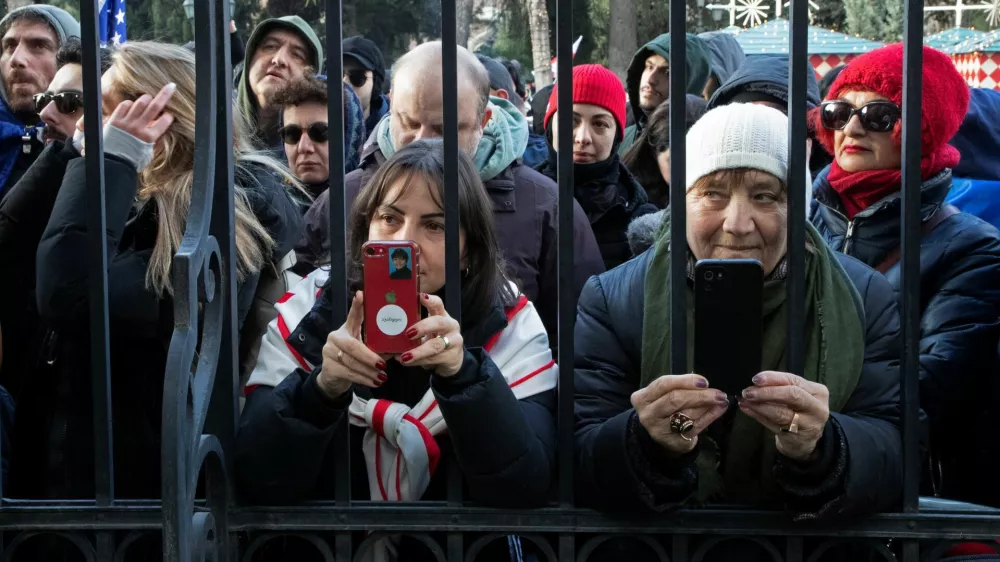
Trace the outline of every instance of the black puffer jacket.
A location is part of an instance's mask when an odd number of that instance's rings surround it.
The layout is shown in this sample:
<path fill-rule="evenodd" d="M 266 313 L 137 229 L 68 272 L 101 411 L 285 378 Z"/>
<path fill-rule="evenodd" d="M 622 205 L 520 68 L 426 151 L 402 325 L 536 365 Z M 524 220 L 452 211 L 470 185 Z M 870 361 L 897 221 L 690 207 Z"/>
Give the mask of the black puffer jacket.
<path fill-rule="evenodd" d="M 519 507 L 544 505 L 553 481 L 556 448 L 555 389 L 518 400 L 508 387 L 502 373 L 483 347 L 489 339 L 507 326 L 507 318 L 502 308 L 496 306 L 485 319 L 467 319 L 462 331 L 466 349 L 462 370 L 453 378 L 438 377 L 419 367 L 406 367 L 389 360 L 386 383 L 374 390 L 356 385 L 337 399 L 329 399 L 316 385 L 321 366 L 308 373 L 299 367 L 274 387 L 262 385 L 252 389 L 242 413 L 235 457 L 237 479 L 249 500 L 266 504 L 289 504 L 308 500 L 333 499 L 335 491 L 335 468 L 338 451 L 332 438 L 340 420 L 346 414 L 354 394 L 367 399 L 385 399 L 414 407 L 430 388 L 448 425 L 448 432 L 434 437 L 441 451 L 439 467 L 456 460 L 466 483 L 466 498 L 492 505 Z M 332 321 L 331 291 L 324 290 L 312 308 L 283 341 L 311 365 L 322 365 L 322 350 L 329 333 L 337 328 Z M 369 499 L 370 493 L 365 457 L 362 451 L 365 428 L 350 426 L 352 498 L 359 500 Z M 436 470 L 421 500 L 445 500 L 448 470 Z M 297 560 L 301 554 L 292 545 L 270 544 L 260 560 Z M 400 545 L 408 562 L 432 560 L 415 553 L 414 545 Z M 499 559 L 509 560 L 505 544 Z M 497 560 L 490 554 L 483 560 Z"/>
<path fill-rule="evenodd" d="M 615 270 L 590 279 L 580 299 L 576 329 L 576 485 L 581 503 L 604 509 L 649 512 L 678 508 L 694 491 L 698 480 L 693 454 L 679 459 L 665 458 L 638 422 L 629 398 L 639 387 L 645 278 L 653 253 L 649 251 Z M 840 262 L 862 297 L 866 341 L 865 362 L 856 388 L 841 413 L 832 413 L 820 445 L 821 457 L 815 464 L 797 464 L 778 455 L 775 470 L 776 480 L 785 492 L 786 509 L 799 519 L 838 519 L 890 508 L 899 500 L 902 471 L 899 423 L 898 314 L 892 289 L 880 275 L 857 261 L 842 255 Z"/>
<path fill-rule="evenodd" d="M 993 433 L 1000 419 L 997 373 L 997 344 L 1000 333 L 1000 235 L 995 227 L 974 216 L 961 212 L 944 220 L 932 231 L 923 236 L 920 247 L 920 398 L 931 424 L 931 451 L 943 457 L 945 486 L 944 493 L 948 498 L 1000 505 L 1000 487 L 995 476 L 1000 457 L 1000 442 Z M 827 170 L 816 179 L 814 194 L 815 200 L 811 221 L 834 248 L 875 267 L 900 245 L 900 199 L 898 193 L 859 213 L 852 222 L 846 219 L 839 198 L 827 181 Z M 951 171 L 945 170 L 923 183 L 921 194 L 921 216 L 927 221 L 943 203 L 951 185 Z M 901 271 L 899 262 L 887 271 L 886 277 L 898 293 Z"/>
<path fill-rule="evenodd" d="M 582 181 L 578 174 L 573 175 L 577 183 L 574 189 L 575 198 L 588 217 L 600 250 L 606 270 L 610 270 L 633 257 L 626 235 L 628 225 L 636 218 L 657 212 L 657 207 L 648 201 L 646 190 L 638 183 L 619 158 L 613 151 L 611 165 L 606 172 Z M 550 158 L 536 169 L 557 183 L 556 153 L 550 146 Z M 586 166 L 577 166 L 578 170 Z"/>
<path fill-rule="evenodd" d="M 84 157 L 70 160 L 51 208 L 51 215 L 37 245 L 37 306 L 46 334 L 20 398 L 14 434 L 15 455 L 11 466 L 11 492 L 14 497 L 93 498 L 94 480 L 88 274 L 93 257 L 88 237 L 86 163 Z M 174 326 L 172 298 L 146 289 L 145 275 L 157 234 L 158 218 L 153 204 L 136 211 L 134 204 L 138 180 L 134 166 L 113 156 L 105 155 L 105 169 L 108 270 L 108 303 L 111 369 L 111 395 L 114 441 L 115 493 L 120 498 L 159 498 L 161 485 L 160 438 L 163 381 L 168 349 Z M 282 186 L 263 170 L 248 187 L 255 212 L 267 213 L 259 219 L 278 241 L 284 240 L 288 252 L 295 237 L 282 232 L 287 224 L 282 208 L 293 208 Z M 250 286 L 242 283 L 238 300 Z"/>

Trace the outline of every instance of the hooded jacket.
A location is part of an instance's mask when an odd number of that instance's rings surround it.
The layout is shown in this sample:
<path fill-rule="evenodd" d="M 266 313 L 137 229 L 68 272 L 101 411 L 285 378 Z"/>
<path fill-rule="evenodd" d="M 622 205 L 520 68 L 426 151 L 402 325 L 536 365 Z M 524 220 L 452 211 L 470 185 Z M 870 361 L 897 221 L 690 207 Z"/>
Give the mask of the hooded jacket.
<path fill-rule="evenodd" d="M 647 116 L 640 106 L 640 93 L 641 81 L 646 59 L 653 55 L 660 55 L 669 61 L 670 45 L 670 34 L 666 33 L 657 37 L 638 50 L 627 70 L 626 85 L 629 101 L 636 124 L 626 128 L 624 138 L 618 153 L 623 155 L 639 136 L 644 128 Z M 712 69 L 710 54 L 705 41 L 692 34 L 686 34 L 685 57 L 687 76 L 686 93 L 701 96 Z"/>
<path fill-rule="evenodd" d="M 735 73 L 747 58 L 741 46 L 733 34 L 725 31 L 713 31 L 699 34 L 698 37 L 704 41 L 711 57 L 711 72 L 710 76 L 715 78 L 719 87 L 730 79 L 731 75 Z"/>
<path fill-rule="evenodd" d="M 39 137 L 41 122 L 25 123 L 9 109 L 9 100 L 4 82 L 0 78 L 0 200 L 5 198 L 10 186 L 13 186 L 34 162 L 44 147 Z M 81 33 L 79 23 L 66 11 L 54 6 L 36 4 L 13 10 L 0 21 L 0 31 L 5 30 L 13 18 L 30 13 L 40 16 L 46 20 L 57 34 L 58 48 L 70 37 L 79 37 Z"/>
<path fill-rule="evenodd" d="M 246 44 L 244 66 L 237 79 L 236 94 L 237 106 L 248 118 L 251 130 L 257 137 L 262 146 L 273 148 L 281 148 L 281 141 L 277 137 L 277 131 L 260 131 L 258 122 L 260 106 L 250 83 L 250 69 L 253 63 L 256 51 L 269 32 L 275 29 L 283 29 L 297 33 L 304 39 L 311 52 L 310 66 L 317 72 L 323 66 L 323 46 L 316 34 L 307 22 L 298 16 L 284 16 L 263 21 L 255 28 Z"/>
<path fill-rule="evenodd" d="M 1000 234 L 995 227 L 968 213 L 959 213 L 945 219 L 920 239 L 920 329 L 919 356 L 920 402 L 931 423 L 931 446 L 944 465 L 944 497 L 1000 506 L 1000 490 L 994 472 L 1000 459 L 1000 447 L 993 433 L 1000 417 L 997 405 L 1000 389 L 996 381 L 998 340 L 1000 330 Z M 839 198 L 827 181 L 828 168 L 816 180 L 814 194 L 816 203 L 810 219 L 831 246 L 876 268 L 900 243 L 900 191 L 858 213 L 851 222 L 847 220 Z M 922 221 L 927 221 L 941 207 L 951 184 L 951 172 L 947 169 L 923 182 L 920 195 Z M 884 275 L 899 293 L 901 270 L 898 261 Z M 964 424 L 968 431 L 953 432 L 956 423 Z"/>
<path fill-rule="evenodd" d="M 722 84 L 709 101 L 709 110 L 731 103 L 734 96 L 743 92 L 755 92 L 765 94 L 787 103 L 789 87 L 789 59 L 787 55 L 755 55 L 746 58 L 745 62 Z M 815 73 L 809 67 L 806 85 L 806 104 L 808 110 L 816 107 L 821 101 Z"/>
<path fill-rule="evenodd" d="M 971 88 L 969 109 L 959 131 L 949 143 L 961 152 L 961 161 L 953 170 L 952 187 L 947 197 L 947 202 L 1000 228 L 1000 161 L 996 156 L 1000 151 L 1000 129 L 996 124 L 996 116 L 1000 114 L 1000 92 L 991 89 Z"/>
<path fill-rule="evenodd" d="M 389 98 L 384 94 L 380 94 L 377 100 L 372 103 L 369 109 L 369 114 L 365 121 L 365 137 L 362 141 L 362 144 L 373 133 L 384 116 L 388 114 L 391 102 Z M 376 108 L 376 103 L 378 104 Z"/>
<path fill-rule="evenodd" d="M 555 184 L 542 174 L 521 164 L 519 158 L 527 141 L 528 133 L 526 119 L 506 100 L 490 97 L 492 117 L 488 123 L 474 160 L 494 208 L 495 234 L 513 279 L 517 281 L 522 293 L 537 306 L 552 343 L 556 344 L 558 275 L 557 270 L 557 224 L 558 192 Z M 315 267 L 329 259 L 329 191 L 318 197 L 305 217 L 306 230 L 297 250 L 297 261 L 305 267 Z M 574 203 L 574 295 L 578 295 L 588 277 L 604 271 L 603 261 L 587 217 L 578 203 Z M 394 151 L 388 134 L 391 117 L 387 116 L 366 146 L 359 169 L 346 176 L 344 186 L 348 210 L 362 188 Z"/>

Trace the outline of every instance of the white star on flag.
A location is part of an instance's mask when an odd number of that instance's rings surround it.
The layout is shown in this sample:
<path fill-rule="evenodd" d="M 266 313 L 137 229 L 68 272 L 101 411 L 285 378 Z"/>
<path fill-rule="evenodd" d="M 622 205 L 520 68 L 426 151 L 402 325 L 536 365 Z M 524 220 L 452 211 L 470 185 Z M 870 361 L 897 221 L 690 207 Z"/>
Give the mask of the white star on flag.
<path fill-rule="evenodd" d="M 124 11 L 120 9 L 115 15 L 117 25 L 118 24 L 124 24 L 125 22 L 125 15 Z"/>
<path fill-rule="evenodd" d="M 112 41 L 115 46 L 119 46 L 121 41 L 121 34 L 116 32 L 112 37 Z"/>

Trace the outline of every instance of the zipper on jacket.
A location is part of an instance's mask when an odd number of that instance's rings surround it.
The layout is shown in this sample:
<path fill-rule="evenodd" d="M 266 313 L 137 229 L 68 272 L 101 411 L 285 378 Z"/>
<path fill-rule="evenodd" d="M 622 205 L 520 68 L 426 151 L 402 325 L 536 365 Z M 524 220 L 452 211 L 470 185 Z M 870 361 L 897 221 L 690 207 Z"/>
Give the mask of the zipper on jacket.
<path fill-rule="evenodd" d="M 851 238 L 853 234 L 855 223 L 856 222 L 852 220 L 847 222 L 847 229 L 843 247 L 841 252 L 847 255 L 850 255 L 848 251 L 850 243 Z"/>

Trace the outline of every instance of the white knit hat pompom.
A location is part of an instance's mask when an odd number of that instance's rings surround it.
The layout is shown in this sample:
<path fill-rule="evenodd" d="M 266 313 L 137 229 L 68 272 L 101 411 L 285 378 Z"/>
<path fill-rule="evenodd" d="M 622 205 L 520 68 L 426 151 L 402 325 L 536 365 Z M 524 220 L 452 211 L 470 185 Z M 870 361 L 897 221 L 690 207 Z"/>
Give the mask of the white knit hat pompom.
<path fill-rule="evenodd" d="M 690 189 L 700 178 L 721 170 L 741 168 L 755 169 L 774 175 L 787 185 L 788 153 L 788 119 L 781 111 L 764 105 L 738 103 L 715 108 L 708 112 L 691 127 L 686 138 L 686 188 Z"/>

